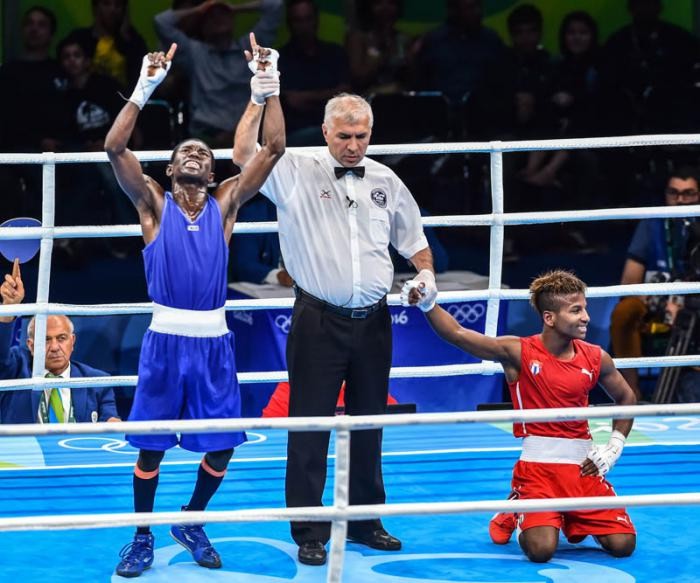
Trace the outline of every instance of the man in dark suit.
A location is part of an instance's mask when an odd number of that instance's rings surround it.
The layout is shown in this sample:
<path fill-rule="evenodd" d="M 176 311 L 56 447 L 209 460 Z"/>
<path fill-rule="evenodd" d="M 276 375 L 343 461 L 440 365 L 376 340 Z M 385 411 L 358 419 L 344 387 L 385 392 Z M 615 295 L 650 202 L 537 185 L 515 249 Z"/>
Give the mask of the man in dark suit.
<path fill-rule="evenodd" d="M 0 423 L 6 423 L 118 421 L 113 389 L 108 388 L 48 389 L 44 391 L 22 390 L 0 392 Z M 109 376 L 107 373 L 71 359 L 76 339 L 72 322 L 64 315 L 47 316 L 45 376 L 69 377 Z M 13 316 L 0 317 L 0 378 L 7 379 L 31 377 L 34 346 L 34 318 L 30 322 L 28 329 L 27 348 L 12 345 L 14 327 Z M 3 304 L 20 304 L 24 298 L 24 290 L 18 260 L 14 262 L 12 274 L 6 275 L 0 289 Z"/>

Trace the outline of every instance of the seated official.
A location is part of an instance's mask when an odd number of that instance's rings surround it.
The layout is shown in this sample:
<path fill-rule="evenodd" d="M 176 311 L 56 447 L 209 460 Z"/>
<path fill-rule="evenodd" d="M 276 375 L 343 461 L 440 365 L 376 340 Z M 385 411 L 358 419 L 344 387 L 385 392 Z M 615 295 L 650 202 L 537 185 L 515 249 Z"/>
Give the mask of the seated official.
<path fill-rule="evenodd" d="M 284 268 L 277 233 L 237 234 L 232 237 L 230 260 L 230 280 L 251 282 L 258 284 L 276 284 L 290 288 L 293 284 L 291 277 Z M 276 206 L 264 196 L 257 196 L 241 208 L 238 214 L 237 222 L 277 222 Z M 440 274 L 448 269 L 448 253 L 437 237 L 434 229 L 427 227 L 424 231 L 432 252 L 435 271 Z M 391 257 L 396 273 L 412 272 L 414 268 L 391 247 Z M 421 208 L 421 215 L 427 215 Z"/>
<path fill-rule="evenodd" d="M 0 423 L 30 423 L 119 421 L 112 387 L 99 388 L 58 388 L 39 391 L 29 389 L 8 391 L 0 391 Z M 61 315 L 47 316 L 45 375 L 66 378 L 102 376 L 109 376 L 107 373 L 71 359 L 76 340 L 73 324 L 68 317 Z M 14 316 L 0 317 L 0 379 L 28 378 L 32 376 L 32 363 L 34 348 L 34 317 L 30 322 L 28 328 L 27 348 L 12 345 L 14 326 Z M 15 261 L 12 274 L 8 274 L 0 287 L 0 294 L 4 305 L 21 303 L 24 298 L 24 289 L 20 273 L 19 262 Z"/>

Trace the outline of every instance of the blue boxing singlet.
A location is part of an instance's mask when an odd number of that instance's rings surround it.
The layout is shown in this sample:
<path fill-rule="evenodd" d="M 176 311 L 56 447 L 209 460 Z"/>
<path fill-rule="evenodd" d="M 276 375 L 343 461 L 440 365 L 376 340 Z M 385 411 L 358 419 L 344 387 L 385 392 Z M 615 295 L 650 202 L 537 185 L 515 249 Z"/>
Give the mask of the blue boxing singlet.
<path fill-rule="evenodd" d="M 170 192 L 166 192 L 160 228 L 158 236 L 144 248 L 143 253 L 149 298 L 157 304 L 175 308 L 194 310 L 212 310 L 224 306 L 226 299 L 228 247 L 224 238 L 222 216 L 217 202 L 210 196 L 197 219 L 191 222 L 173 199 Z"/>
<path fill-rule="evenodd" d="M 204 207 L 195 221 L 190 220 L 175 201 L 170 192 L 166 192 L 159 233 L 143 252 L 149 296 L 155 304 L 153 318 L 143 340 L 139 362 L 138 381 L 129 420 L 202 419 L 239 418 L 241 408 L 240 393 L 236 372 L 233 334 L 226 326 L 224 308 L 226 298 L 228 249 L 224 236 L 222 215 L 216 200 L 209 196 Z M 126 437 L 132 446 L 142 449 L 163 451 L 179 444 L 182 448 L 200 452 L 219 451 L 235 447 L 247 440 L 244 432 L 168 435 L 130 435 Z"/>

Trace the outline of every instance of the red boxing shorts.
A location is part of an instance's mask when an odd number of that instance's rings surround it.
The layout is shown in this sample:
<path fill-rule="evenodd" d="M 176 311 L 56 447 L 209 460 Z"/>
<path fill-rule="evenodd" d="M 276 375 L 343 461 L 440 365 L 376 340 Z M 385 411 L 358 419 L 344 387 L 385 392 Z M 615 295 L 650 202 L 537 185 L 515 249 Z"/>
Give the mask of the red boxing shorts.
<path fill-rule="evenodd" d="M 603 476 L 581 476 L 579 466 L 575 464 L 564 464 L 518 461 L 513 470 L 512 489 L 517 492 L 520 499 L 537 499 L 602 496 L 617 496 L 612 486 Z M 557 511 L 534 512 L 522 514 L 519 518 L 520 529 L 524 531 L 530 528 L 541 526 L 552 526 L 562 531 L 570 543 L 580 543 L 587 535 L 637 534 L 625 508 L 611 509 L 578 510 L 561 512 Z"/>

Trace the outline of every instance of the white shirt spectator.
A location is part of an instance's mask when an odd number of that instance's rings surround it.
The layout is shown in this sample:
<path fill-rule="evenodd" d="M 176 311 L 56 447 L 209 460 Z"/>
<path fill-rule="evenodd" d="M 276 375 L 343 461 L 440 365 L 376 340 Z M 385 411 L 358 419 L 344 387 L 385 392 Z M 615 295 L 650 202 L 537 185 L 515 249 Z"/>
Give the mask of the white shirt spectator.
<path fill-rule="evenodd" d="M 325 148 L 321 151 L 296 152 L 288 150 L 275 167 L 260 191 L 277 205 L 281 249 L 287 271 L 302 290 L 333 305 L 353 308 L 371 306 L 387 294 L 393 282 L 393 267 L 388 248 L 390 242 L 405 259 L 429 246 L 423 231 L 419 208 L 406 186 L 388 167 L 366 157 L 356 166 L 366 168 L 363 179 L 351 172 L 337 179 L 333 168 L 341 166 Z"/>

